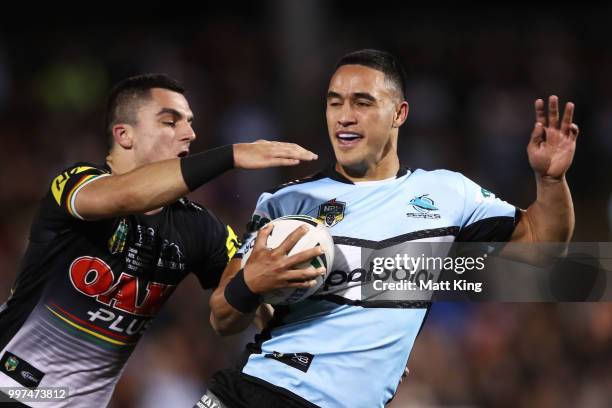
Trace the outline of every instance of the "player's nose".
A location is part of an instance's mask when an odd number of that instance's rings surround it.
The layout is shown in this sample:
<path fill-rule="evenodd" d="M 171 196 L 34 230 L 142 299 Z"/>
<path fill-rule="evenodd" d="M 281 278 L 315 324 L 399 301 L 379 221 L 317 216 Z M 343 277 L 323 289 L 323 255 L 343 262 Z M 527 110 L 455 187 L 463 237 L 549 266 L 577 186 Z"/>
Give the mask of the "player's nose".
<path fill-rule="evenodd" d="M 346 103 L 345 103 L 339 113 L 338 120 L 338 124 L 339 124 L 344 127 L 351 125 L 356 123 L 356 118 L 350 104 Z"/>
<path fill-rule="evenodd" d="M 180 140 L 183 141 L 187 141 L 191 142 L 191 141 L 195 140 L 196 136 L 195 132 L 190 124 L 187 124 L 183 129 L 180 135 Z"/>

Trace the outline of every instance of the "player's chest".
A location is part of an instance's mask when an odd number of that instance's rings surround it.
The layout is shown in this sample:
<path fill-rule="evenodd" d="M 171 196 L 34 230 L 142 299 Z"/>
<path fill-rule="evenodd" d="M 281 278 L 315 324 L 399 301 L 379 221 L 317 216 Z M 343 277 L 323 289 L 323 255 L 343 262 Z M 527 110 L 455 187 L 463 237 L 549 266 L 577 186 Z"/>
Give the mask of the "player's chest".
<path fill-rule="evenodd" d="M 458 227 L 460 221 L 461 209 L 457 200 L 450 200 L 433 188 L 410 188 L 378 189 L 372 188 L 345 192 L 321 202 L 309 215 L 315 216 L 328 226 L 333 236 L 345 236 L 378 241 L 424 230 Z"/>

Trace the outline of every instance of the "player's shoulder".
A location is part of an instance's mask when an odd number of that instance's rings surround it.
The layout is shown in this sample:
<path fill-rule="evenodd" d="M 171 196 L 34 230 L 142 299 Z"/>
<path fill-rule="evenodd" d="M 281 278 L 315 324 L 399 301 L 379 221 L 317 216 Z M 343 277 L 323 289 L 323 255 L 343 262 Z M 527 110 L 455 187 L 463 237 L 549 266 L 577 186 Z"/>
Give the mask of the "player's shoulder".
<path fill-rule="evenodd" d="M 264 194 L 271 195 L 282 195 L 289 192 L 296 190 L 304 190 L 312 187 L 316 185 L 319 181 L 323 180 L 328 177 L 322 170 L 313 174 L 306 176 L 302 178 L 293 180 L 282 184 L 276 187 L 264 191 Z"/>
<path fill-rule="evenodd" d="M 82 161 L 73 163 L 65 167 L 54 175 L 56 177 L 59 175 L 73 175 L 87 172 L 88 173 L 106 174 L 110 174 L 111 172 L 110 168 L 104 164 L 99 164 L 88 162 Z"/>
<path fill-rule="evenodd" d="M 440 183 L 444 185 L 453 185 L 457 183 L 462 184 L 466 178 L 462 173 L 456 171 L 445 169 L 441 169 L 427 170 L 419 168 L 413 171 L 411 177 L 413 180 L 417 180 L 425 182 L 433 182 Z"/>
<path fill-rule="evenodd" d="M 192 214 L 196 216 L 208 216 L 212 214 L 211 211 L 202 205 L 183 196 L 170 206 L 170 208 L 187 213 L 188 214 Z"/>

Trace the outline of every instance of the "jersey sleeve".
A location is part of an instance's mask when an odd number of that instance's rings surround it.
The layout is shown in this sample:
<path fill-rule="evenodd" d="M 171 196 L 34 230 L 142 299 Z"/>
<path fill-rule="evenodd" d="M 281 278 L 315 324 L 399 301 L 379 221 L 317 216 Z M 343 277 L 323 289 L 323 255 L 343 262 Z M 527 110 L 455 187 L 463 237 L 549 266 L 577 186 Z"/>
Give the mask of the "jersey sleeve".
<path fill-rule="evenodd" d="M 83 187 L 97 178 L 111 175 L 104 169 L 88 163 L 77 163 L 58 174 L 52 181 L 48 192 L 51 204 L 61 212 L 73 218 L 83 219 L 76 210 L 74 205 L 76 196 Z"/>
<path fill-rule="evenodd" d="M 240 246 L 239 240 L 231 227 L 223 223 L 212 213 L 204 209 L 201 214 L 198 221 L 199 226 L 192 231 L 199 236 L 191 242 L 196 244 L 192 252 L 198 256 L 192 267 L 192 271 L 197 277 L 201 285 L 205 289 L 210 289 L 218 286 L 220 279 L 227 264 L 237 251 Z"/>
<path fill-rule="evenodd" d="M 460 242 L 505 242 L 509 240 L 517 223 L 520 212 L 516 207 L 498 198 L 491 192 L 483 188 L 461 174 L 464 187 L 464 209 L 461 222 L 460 231 L 456 240 Z"/>

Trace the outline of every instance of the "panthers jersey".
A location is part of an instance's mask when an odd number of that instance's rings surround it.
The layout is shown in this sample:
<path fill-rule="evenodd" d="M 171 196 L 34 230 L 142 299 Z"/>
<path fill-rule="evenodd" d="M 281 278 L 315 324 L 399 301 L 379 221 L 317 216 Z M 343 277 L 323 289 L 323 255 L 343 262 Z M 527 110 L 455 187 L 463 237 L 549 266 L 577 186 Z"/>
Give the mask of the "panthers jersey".
<path fill-rule="evenodd" d="M 464 241 L 508 241 L 513 231 L 518 210 L 460 174 L 444 170 L 429 171 L 401 169 L 395 177 L 384 180 L 353 183 L 330 169 L 310 178 L 291 183 L 261 195 L 249 228 L 252 233 L 270 220 L 286 215 L 303 214 L 318 218 L 328 226 L 335 242 L 335 255 L 332 271 L 316 294 L 297 304 L 276 307 L 275 316 L 270 326 L 256 338 L 256 342 L 247 346 L 249 352 L 242 368 L 242 375 L 255 382 L 288 391 L 305 406 L 366 408 L 383 407 L 394 395 L 429 306 L 428 302 L 379 301 L 376 297 L 363 296 L 362 255 L 364 250 L 378 249 L 413 241 L 441 242 Z M 247 249 L 254 233 L 247 237 L 239 254 Z"/>
<path fill-rule="evenodd" d="M 108 168 L 81 162 L 65 170 L 54 179 L 42 201 L 31 228 L 28 247 L 10 298 L 0 308 L 0 387 L 68 387 L 68 399 L 54 403 L 53 407 L 99 407 L 108 405 L 115 384 L 135 346 L 162 305 L 189 272 L 195 273 L 204 289 L 216 287 L 229 258 L 234 254 L 238 246 L 235 235 L 209 211 L 184 198 L 152 215 L 136 215 L 96 221 L 84 221 L 75 209 L 74 202 L 79 190 L 99 177 L 111 176 Z M 32 406 L 49 406 L 47 403 L 26 403 Z"/>

